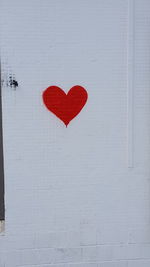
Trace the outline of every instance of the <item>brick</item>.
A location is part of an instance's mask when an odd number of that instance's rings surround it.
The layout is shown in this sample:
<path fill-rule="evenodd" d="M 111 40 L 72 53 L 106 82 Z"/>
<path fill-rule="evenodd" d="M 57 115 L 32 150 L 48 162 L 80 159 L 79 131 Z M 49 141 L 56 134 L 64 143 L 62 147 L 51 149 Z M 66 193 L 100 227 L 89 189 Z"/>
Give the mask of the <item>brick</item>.
<path fill-rule="evenodd" d="M 150 260 L 135 260 L 131 261 L 128 261 L 128 267 L 149 267 L 150 265 Z"/>
<path fill-rule="evenodd" d="M 97 230 L 92 229 L 88 231 L 87 230 L 81 231 L 80 236 L 81 240 L 80 244 L 84 246 L 84 245 L 88 246 L 86 245 L 97 245 Z"/>
<path fill-rule="evenodd" d="M 30 265 L 45 264 L 49 264 L 54 262 L 55 256 L 55 250 L 53 249 L 43 249 L 39 250 L 33 249 L 25 249 L 27 250 L 22 250 L 10 251 L 6 252 L 5 263 L 6 261 L 6 266 L 11 267 L 11 265 L 14 266 Z"/>
<path fill-rule="evenodd" d="M 35 247 L 35 235 L 25 235 L 21 234 L 23 235 L 19 235 L 15 234 L 17 235 L 9 235 L 5 237 L 5 249 L 7 248 L 8 250 L 21 249 L 34 249 Z"/>
<path fill-rule="evenodd" d="M 139 227 L 135 226 L 134 228 L 130 229 L 129 234 L 129 243 L 133 244 L 142 243 L 150 243 L 150 226 L 148 225 L 144 225 L 142 226 L 137 226 Z"/>
<path fill-rule="evenodd" d="M 101 230 L 97 232 L 97 244 L 121 244 L 121 243 L 123 244 L 128 242 L 128 229 L 123 226 L 119 225 L 118 227 L 110 226 L 105 227 L 107 226 L 101 228 Z"/>
<path fill-rule="evenodd" d="M 58 248 L 56 249 L 55 250 L 55 258 L 54 262 L 57 263 L 62 262 L 60 263 L 67 262 L 65 263 L 70 262 L 79 262 L 81 261 L 82 253 L 82 249 L 80 248 Z"/>
<path fill-rule="evenodd" d="M 139 259 L 143 258 L 148 259 L 150 258 L 150 245 L 146 244 L 141 244 L 143 245 L 134 244 L 136 245 L 126 245 L 114 246 L 113 253 L 114 260 L 115 259 L 120 259 L 124 260 L 129 259 Z"/>
<path fill-rule="evenodd" d="M 69 267 L 97 267 L 97 263 L 77 263 L 75 264 L 69 264 Z"/>
<path fill-rule="evenodd" d="M 67 0 L 28 0 L 1 0 L 2 38 L 1 46 L 2 76 L 3 86 L 2 91 L 5 170 L 5 184 L 6 226 L 5 233 L 0 236 L 0 267 L 150 267 L 149 185 L 150 181 L 149 175 L 150 137 L 149 130 L 150 86 L 150 37 L 149 33 L 150 17 L 150 1 L 146 0 L 131 1 L 123 0 L 97 0 L 93 1 Z M 51 84 L 58 84 L 67 92 L 70 87 L 78 82 L 84 85 L 89 94 L 88 103 L 78 117 L 67 128 L 52 114 L 47 111 L 43 105 L 41 96 L 44 89 Z M 127 102 L 133 102 L 127 91 L 127 71 L 127 58 L 131 48 L 126 45 L 132 36 L 135 36 L 133 61 L 134 76 L 133 87 L 134 96 L 132 115 L 127 108 Z M 131 20 L 131 29 L 134 23 L 135 34 L 127 37 L 130 25 L 128 8 L 130 3 L 134 2 L 133 16 Z M 133 140 L 127 137 L 128 119 L 134 117 L 133 126 Z M 20 86 L 15 90 L 9 86 L 10 75 L 14 75 Z M 134 154 L 134 168 L 128 168 L 128 159 Z"/>
<path fill-rule="evenodd" d="M 113 260 L 113 246 L 102 246 L 104 245 L 100 246 L 86 247 L 85 246 L 82 250 L 83 261 L 94 261 L 92 262 L 96 261 Z"/>
<path fill-rule="evenodd" d="M 98 266 L 96 267 L 128 267 L 128 262 L 126 261 L 112 261 L 108 262 L 104 262 L 98 263 Z"/>

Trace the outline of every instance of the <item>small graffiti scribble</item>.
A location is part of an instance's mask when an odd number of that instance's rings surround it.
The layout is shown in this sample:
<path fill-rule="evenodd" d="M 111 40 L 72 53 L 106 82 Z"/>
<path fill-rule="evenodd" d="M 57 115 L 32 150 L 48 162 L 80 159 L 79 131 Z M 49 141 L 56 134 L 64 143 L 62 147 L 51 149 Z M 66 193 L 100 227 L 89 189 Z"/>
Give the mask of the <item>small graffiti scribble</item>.
<path fill-rule="evenodd" d="M 12 75 L 10 75 L 7 82 L 7 86 L 8 86 L 15 89 L 19 86 L 18 83 Z"/>

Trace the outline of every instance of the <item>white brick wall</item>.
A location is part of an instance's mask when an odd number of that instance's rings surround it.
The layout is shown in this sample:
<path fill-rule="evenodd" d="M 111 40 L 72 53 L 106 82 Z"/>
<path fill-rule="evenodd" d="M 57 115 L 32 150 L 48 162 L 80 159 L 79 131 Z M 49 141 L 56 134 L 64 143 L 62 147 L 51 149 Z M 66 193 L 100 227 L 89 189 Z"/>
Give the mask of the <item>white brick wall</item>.
<path fill-rule="evenodd" d="M 5 232 L 0 235 L 0 267 L 150 267 L 150 171 L 149 167 L 150 145 L 150 126 L 149 122 L 150 106 L 150 2 L 146 0 L 135 0 L 133 16 L 134 26 L 134 43 L 127 43 L 128 28 L 128 0 L 82 0 L 28 0 L 24 1 L 16 0 L 1 0 L 1 50 L 3 86 L 2 91 L 4 143 L 5 175 L 5 195 L 6 211 Z M 66 91 L 75 84 L 83 85 L 89 93 L 89 100 L 83 111 L 66 129 L 62 123 L 44 108 L 41 98 L 42 91 L 47 87 L 54 84 L 60 86 Z M 132 135 L 127 118 L 132 117 L 127 108 L 127 71 L 127 45 L 134 45 L 135 60 L 133 88 L 133 142 L 128 140 L 127 128 Z M 13 74 L 20 85 L 16 90 L 7 86 L 8 76 Z M 128 168 L 128 160 L 131 156 L 133 151 L 133 168 Z M 126 151 L 129 144 L 130 152 Z"/>

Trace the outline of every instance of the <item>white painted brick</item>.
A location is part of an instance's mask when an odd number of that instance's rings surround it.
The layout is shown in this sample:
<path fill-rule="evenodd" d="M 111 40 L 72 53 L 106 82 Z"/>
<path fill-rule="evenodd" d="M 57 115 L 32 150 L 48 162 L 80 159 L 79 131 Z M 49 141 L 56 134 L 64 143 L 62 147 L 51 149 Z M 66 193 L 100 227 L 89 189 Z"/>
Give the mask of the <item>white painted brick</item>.
<path fill-rule="evenodd" d="M 129 235 L 129 243 L 135 243 L 133 244 L 140 243 L 150 243 L 150 226 L 148 225 L 145 225 L 141 226 L 135 227 L 131 229 L 130 228 Z"/>
<path fill-rule="evenodd" d="M 48 266 L 49 267 L 69 267 L 69 264 L 65 263 L 67 264 L 57 264 Z M 41 267 L 40 265 L 39 267 Z M 43 267 L 45 267 L 44 265 Z M 46 267 L 47 267 L 47 266 L 46 266 Z"/>
<path fill-rule="evenodd" d="M 56 241 L 55 243 L 57 248 L 61 248 L 68 247 L 68 248 L 79 247 L 81 242 L 80 243 L 81 236 L 80 232 L 74 231 L 68 231 L 64 232 L 61 232 L 55 233 L 55 241 Z"/>
<path fill-rule="evenodd" d="M 54 265 L 52 264 L 48 265 L 50 264 L 46 265 L 48 264 L 44 265 L 36 265 L 36 267 L 98 267 L 98 264 L 96 263 L 78 263 L 74 264 L 75 263 L 71 264 L 54 264 Z M 35 267 L 35 265 L 29 265 L 25 266 L 20 266 L 23 267 L 28 267 L 26 266 L 31 267 Z"/>
<path fill-rule="evenodd" d="M 92 229 L 88 230 L 84 229 L 86 230 L 81 231 L 80 235 L 81 239 L 81 245 L 86 245 L 84 246 L 91 245 L 96 245 L 97 243 L 97 230 Z"/>
<path fill-rule="evenodd" d="M 113 246 L 109 246 L 105 245 L 106 246 L 98 246 L 97 249 L 97 253 L 98 261 L 104 261 L 113 260 L 113 251 L 114 247 Z"/>
<path fill-rule="evenodd" d="M 80 262 L 82 258 L 82 249 L 80 248 L 57 248 L 55 251 L 55 258 L 54 262 L 56 263 L 71 262 Z"/>
<path fill-rule="evenodd" d="M 37 233 L 35 236 L 35 248 L 54 248 L 56 245 L 56 239 L 55 234 L 54 232 L 50 233 L 49 232 L 45 233 Z"/>
<path fill-rule="evenodd" d="M 150 265 L 150 260 L 132 260 L 134 261 L 129 261 L 128 263 L 128 267 L 149 267 Z"/>
<path fill-rule="evenodd" d="M 86 247 L 85 246 L 82 250 L 83 261 L 88 261 L 86 262 L 90 261 L 92 262 L 96 261 L 113 260 L 113 246 L 102 246 L 104 245 L 100 246 Z"/>
<path fill-rule="evenodd" d="M 6 253 L 6 257 L 5 262 L 6 260 L 6 266 L 11 267 L 12 263 L 13 265 L 14 266 L 28 265 L 45 264 L 49 264 L 54 262 L 55 256 L 55 250 L 53 249 L 43 249 L 39 250 L 31 249 L 33 250 L 30 249 L 26 250 L 20 250 L 12 251 L 12 250 Z"/>
<path fill-rule="evenodd" d="M 52 264 L 48 265 L 50 264 L 46 265 L 48 264 L 44 265 L 36 265 L 36 267 L 98 267 L 98 264 L 96 263 L 83 263 L 79 262 L 81 263 L 77 263 L 73 264 L 75 263 L 67 264 L 68 263 L 64 264 L 54 264 L 54 265 Z M 35 267 L 35 265 L 28 265 L 28 267 Z M 25 266 L 20 266 L 23 267 L 27 267 Z"/>
<path fill-rule="evenodd" d="M 80 262 L 81 260 L 81 248 L 71 248 L 73 249 L 65 248 L 59 248 L 55 249 L 31 249 L 11 251 L 6 253 L 6 264 L 9 266 L 11 266 L 12 262 L 17 265 L 25 265 L 52 264 L 72 262 Z"/>
<path fill-rule="evenodd" d="M 0 252 L 1 252 L 5 250 L 7 246 L 7 241 L 6 243 L 5 236 L 4 235 L 0 235 Z"/>
<path fill-rule="evenodd" d="M 115 244 L 123 243 L 127 243 L 128 241 L 128 229 L 123 226 L 119 225 L 118 227 L 114 226 L 116 227 L 109 225 L 111 226 L 105 226 L 101 228 L 101 230 L 97 232 L 97 244 L 106 244 L 117 243 Z"/>
<path fill-rule="evenodd" d="M 126 261 L 112 261 L 108 262 L 104 262 L 98 263 L 98 266 L 96 267 L 128 267 L 128 262 Z"/>
<path fill-rule="evenodd" d="M 134 155 L 134 168 L 128 168 L 128 156 L 127 119 L 131 114 L 127 114 L 127 53 L 128 3 L 133 1 L 119 0 L 98 0 L 92 1 L 68 0 L 44 1 L 38 0 L 1 0 L 2 34 L 2 43 L 0 48 L 2 52 L 2 72 L 7 76 L 14 74 L 19 83 L 19 88 L 14 90 L 6 85 L 2 87 L 5 178 L 5 195 L 6 213 L 5 232 L 0 234 L 0 267 L 150 267 L 150 237 L 149 214 L 150 202 L 149 183 L 149 161 L 150 149 L 149 145 L 150 67 L 150 38 L 149 34 L 150 16 L 150 2 L 146 0 L 134 1 L 135 7 L 135 16 L 133 20 L 135 29 L 134 68 L 134 131 L 133 149 Z M 47 112 L 42 103 L 41 94 L 47 86 L 58 83 L 66 92 L 73 84 L 82 83 L 89 93 L 89 102 L 78 118 L 66 129 L 57 118 Z"/>
<path fill-rule="evenodd" d="M 83 247 L 82 250 L 82 260 L 84 261 L 88 261 L 86 262 L 90 261 L 93 262 L 97 260 L 98 260 L 98 254 L 97 247 L 93 246 L 94 247 Z"/>
<path fill-rule="evenodd" d="M 41 264 L 43 265 L 29 265 L 19 266 L 22 267 L 36 267 L 34 266 L 39 267 L 70 267 L 69 264 L 43 264 L 45 265 Z"/>
<path fill-rule="evenodd" d="M 5 267 L 5 256 L 3 252 L 1 250 L 0 255 L 0 267 Z"/>
<path fill-rule="evenodd" d="M 35 247 L 35 235 L 24 235 L 22 232 L 22 235 L 10 235 L 5 237 L 5 248 L 6 250 L 6 246 L 8 250 L 23 249 L 34 249 Z"/>
<path fill-rule="evenodd" d="M 150 258 L 150 245 L 146 244 L 139 245 L 134 244 L 136 245 L 126 245 L 114 246 L 113 249 L 113 253 L 114 259 L 139 259 L 143 258 L 148 259 Z"/>
<path fill-rule="evenodd" d="M 76 264 L 70 264 L 69 267 L 97 267 L 97 263 L 78 263 Z"/>

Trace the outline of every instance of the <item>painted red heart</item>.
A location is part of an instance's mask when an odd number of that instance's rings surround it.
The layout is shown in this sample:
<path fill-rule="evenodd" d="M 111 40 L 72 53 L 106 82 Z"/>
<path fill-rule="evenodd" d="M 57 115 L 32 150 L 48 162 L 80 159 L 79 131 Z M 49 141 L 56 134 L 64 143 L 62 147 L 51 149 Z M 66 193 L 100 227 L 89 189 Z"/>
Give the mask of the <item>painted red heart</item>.
<path fill-rule="evenodd" d="M 82 86 L 76 85 L 71 88 L 67 94 L 60 88 L 57 86 L 51 86 L 46 89 L 43 93 L 43 101 L 48 110 L 55 114 L 58 118 L 62 120 L 66 126 L 67 128 L 67 126 L 71 120 L 77 116 L 82 109 L 86 103 L 88 96 L 87 92 Z"/>

